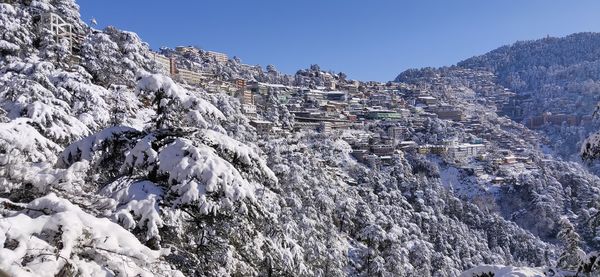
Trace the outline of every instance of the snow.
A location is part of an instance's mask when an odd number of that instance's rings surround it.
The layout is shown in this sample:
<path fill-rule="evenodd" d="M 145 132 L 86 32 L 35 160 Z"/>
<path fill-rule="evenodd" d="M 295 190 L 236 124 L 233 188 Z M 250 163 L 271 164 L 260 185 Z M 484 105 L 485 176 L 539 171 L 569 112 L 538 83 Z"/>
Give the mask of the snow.
<path fill-rule="evenodd" d="M 293 86 L 289 86 L 281 84 L 277 84 L 267 83 L 259 82 L 259 85 L 262 86 L 270 87 L 275 88 L 280 88 L 293 89 L 297 89 L 300 87 Z"/>
<path fill-rule="evenodd" d="M 265 120 L 251 120 L 251 122 L 261 124 L 273 124 L 273 122 Z"/>
<path fill-rule="evenodd" d="M 206 100 L 199 98 L 195 98 L 193 102 L 190 102 L 187 106 L 190 110 L 189 114 L 191 119 L 200 118 L 199 114 L 208 115 L 216 119 L 221 120 L 225 120 L 226 118 L 220 110 Z"/>
<path fill-rule="evenodd" d="M 56 97 L 51 91 L 40 84 L 29 80 L 23 80 L 16 78 L 11 78 L 9 73 L 0 77 L 0 83 L 6 86 L 6 91 L 0 91 L 0 95 L 4 96 L 0 103 L 7 112 L 9 117 L 13 119 L 24 116 L 30 118 L 32 122 L 39 124 L 42 128 L 38 129 L 45 136 L 56 142 L 66 142 L 83 137 L 91 133 L 90 129 L 84 124 L 76 118 L 71 115 L 68 103 Z M 19 94 L 13 94 L 13 89 L 19 91 Z"/>
<path fill-rule="evenodd" d="M 156 92 L 161 90 L 165 93 L 167 97 L 179 99 L 183 103 L 187 102 L 189 97 L 187 91 L 180 86 L 176 84 L 171 78 L 161 74 L 152 74 L 142 73 L 142 77 L 138 80 L 137 89 L 140 93 L 145 91 Z"/>
<path fill-rule="evenodd" d="M 596 153 L 600 153 L 599 148 L 600 150 L 600 132 L 599 132 L 589 136 L 581 145 L 580 151 L 579 154 L 585 159 L 589 159 L 598 158 L 598 154 Z"/>
<path fill-rule="evenodd" d="M 31 6 L 37 8 L 41 10 L 46 11 L 50 10 L 52 6 L 46 1 L 42 0 L 35 0 L 31 2 Z"/>
<path fill-rule="evenodd" d="M 101 31 L 79 28 L 87 34 L 81 48 L 81 64 L 66 70 L 66 47 L 54 43 L 48 35 L 35 36 L 29 6 L 0 4 L 0 48 L 9 49 L 0 59 L 0 123 L 0 142 L 0 193 L 12 201 L 0 198 L 0 268 L 15 275 L 52 276 L 73 267 L 73 275 L 92 276 L 164 276 L 180 274 L 170 268 L 175 266 L 189 275 L 247 276 L 264 275 L 319 276 L 369 275 L 400 276 L 457 276 L 464 266 L 483 263 L 544 264 L 545 252 L 551 261 L 560 247 L 543 241 L 549 238 L 527 232 L 529 222 L 536 223 L 535 230 L 549 229 L 568 202 L 581 220 L 596 212 L 585 208 L 598 201 L 595 179 L 559 161 L 548 170 L 547 181 L 516 165 L 485 168 L 491 176 L 502 176 L 522 182 L 523 189 L 504 195 L 512 198 L 502 203 L 507 215 L 519 210 L 519 221 L 511 222 L 464 199 L 457 191 L 480 190 L 489 184 L 487 178 L 431 160 L 416 161 L 410 150 L 394 156 L 393 165 L 372 169 L 350 157 L 353 148 L 334 132 L 326 135 L 309 132 L 291 132 L 260 139 L 241 110 L 240 103 L 224 93 L 208 94 L 202 90 L 180 85 L 167 76 L 145 72 L 154 67 L 148 47 L 136 34 L 111 27 Z M 315 68 L 294 76 L 280 74 L 272 68 L 264 75 L 260 67 L 244 68 L 237 60 L 216 67 L 199 59 L 181 60 L 182 65 L 213 73 L 223 80 L 239 78 L 283 85 L 270 85 L 265 111 L 258 108 L 258 117 L 285 129 L 294 123 L 288 109 L 276 99 L 296 89 L 292 84 L 304 87 L 323 87 L 323 76 L 332 76 Z M 404 139 L 432 145 L 451 135 L 470 142 L 469 133 L 430 117 L 423 132 L 415 131 L 408 123 Z M 82 25 L 75 1 L 33 1 L 32 6 L 59 13 L 74 26 Z M 431 93 L 436 99 L 464 109 L 461 95 L 472 97 L 472 89 L 445 84 Z M 341 132 L 375 140 L 384 126 L 366 123 Z M 479 126 L 495 135 L 509 133 L 493 123 L 510 124 L 509 118 L 493 122 L 484 120 Z M 529 272 L 537 269 L 487 266 L 500 273 Z M 471 115 L 495 117 L 495 113 L 475 105 Z M 570 192 L 588 200 L 575 202 Z M 349 82 L 335 78 L 342 88 Z M 157 124 L 157 118 L 165 120 L 165 124 Z M 455 99 L 439 95 L 446 92 Z M 167 246 L 173 250 L 154 250 Z M 542 201 L 529 201 L 534 196 Z"/>
<path fill-rule="evenodd" d="M 201 135 L 205 143 L 215 148 L 220 152 L 224 152 L 222 156 L 227 156 L 234 155 L 235 161 L 239 162 L 250 170 L 256 170 L 256 173 L 265 177 L 262 181 L 268 181 L 277 182 L 277 177 L 266 164 L 266 162 L 252 148 L 224 134 L 211 130 L 204 130 Z"/>
<path fill-rule="evenodd" d="M 12 151 L 17 151 L 28 157 L 29 161 L 47 161 L 52 162 L 56 160 L 55 153 L 61 149 L 61 147 L 43 136 L 33 127 L 29 124 L 30 120 L 25 118 L 19 118 L 6 123 L 0 123 L 0 148 L 6 153 L 11 153 L 12 157 L 16 157 L 16 153 Z M 5 155 L 0 154 L 1 159 L 10 159 L 11 157 L 1 157 Z"/>
<path fill-rule="evenodd" d="M 16 15 L 16 11 L 12 5 L 5 3 L 0 3 L 0 12 L 1 14 Z"/>
<path fill-rule="evenodd" d="M 139 167 L 148 164 L 152 164 L 156 162 L 158 158 L 158 154 L 152 147 L 152 142 L 156 138 L 152 135 L 148 135 L 137 141 L 134 147 L 126 153 L 126 159 L 120 171 L 124 171 L 130 168 Z"/>
<path fill-rule="evenodd" d="M 164 269 L 168 268 L 159 261 L 163 251 L 154 251 L 141 244 L 134 235 L 107 219 L 97 218 L 85 212 L 75 205 L 52 194 L 36 199 L 23 208 L 26 212 L 13 213 L 0 219 L 0 245 L 4 245 L 9 241 L 15 241 L 17 245 L 14 249 L 6 248 L 0 249 L 0 268 L 4 269 L 9 275 L 22 276 L 55 276 L 67 263 L 84 272 L 94 272 L 93 276 L 104 276 L 112 272 L 120 272 L 120 276 L 153 276 L 151 269 Z M 167 275 L 176 275 L 177 271 L 171 273 L 163 272 Z"/>
<path fill-rule="evenodd" d="M 163 189 L 149 181 L 142 181 L 134 182 L 127 179 L 113 182 L 101 190 L 100 194 L 104 195 L 113 199 L 119 204 L 117 211 L 114 216 L 117 222 L 127 229 L 132 229 L 138 225 L 141 229 L 146 229 L 146 234 L 145 241 L 154 238 L 160 238 L 159 230 L 163 225 L 163 221 L 160 214 L 159 203 L 162 199 L 163 193 Z M 139 217 L 137 224 L 134 217 Z"/>
<path fill-rule="evenodd" d="M 472 277 L 476 276 L 480 274 L 489 273 L 493 273 L 495 277 L 541 277 L 546 276 L 543 270 L 539 268 L 519 267 L 508 266 L 494 265 L 483 265 L 471 269 L 464 272 L 459 276 L 464 277 Z"/>
<path fill-rule="evenodd" d="M 160 74 L 156 74 L 140 73 L 140 78 L 137 85 L 137 91 L 140 96 L 147 97 L 151 99 L 155 98 L 154 94 L 160 91 L 164 92 L 164 97 L 159 105 L 164 107 L 170 102 L 166 99 L 174 99 L 184 107 L 189 110 L 188 117 L 194 122 L 199 122 L 202 127 L 206 127 L 205 120 L 202 115 L 205 115 L 215 119 L 222 120 L 226 119 L 222 112 L 209 102 L 193 94 L 174 82 L 170 77 Z"/>
<path fill-rule="evenodd" d="M 4 40 L 0 40 L 0 50 L 9 51 L 15 52 L 19 50 L 21 48 L 17 45 Z"/>
<path fill-rule="evenodd" d="M 57 180 L 57 170 L 53 169 L 50 163 L 13 163 L 15 161 L 7 160 L 10 164 L 0 167 L 0 191 L 4 192 L 8 192 L 13 189 L 20 187 L 22 183 L 30 183 L 40 191 L 47 191 L 49 184 L 54 184 Z"/>
<path fill-rule="evenodd" d="M 442 184 L 447 187 L 453 188 L 461 185 L 459 178 L 460 173 L 457 168 L 453 167 L 448 167 L 440 172 L 440 176 Z"/>
<path fill-rule="evenodd" d="M 106 124 L 109 120 L 109 108 L 106 99 L 110 99 L 110 92 L 103 87 L 88 83 L 81 72 L 59 72 L 51 75 L 49 79 L 60 90 L 65 91 L 64 96 L 73 102 L 72 108 L 77 115 L 78 113 L 78 119 L 84 124 L 91 129 L 97 130 Z M 85 75 L 88 73 L 84 71 Z"/>
<path fill-rule="evenodd" d="M 132 128 L 121 126 L 107 128 L 97 133 L 84 138 L 66 147 L 61 156 L 59 165 L 63 166 L 68 166 L 74 161 L 87 160 L 92 161 L 97 151 L 101 150 L 105 141 L 109 141 L 117 139 L 123 139 L 129 136 L 138 134 L 141 132 Z"/>
<path fill-rule="evenodd" d="M 169 176 L 169 182 L 175 185 L 170 189 L 178 194 L 176 203 L 187 204 L 196 203 L 203 214 L 215 213 L 224 208 L 230 208 L 233 203 L 247 198 L 254 199 L 254 188 L 247 180 L 242 177 L 237 169 L 217 155 L 212 148 L 202 145 L 195 147 L 191 141 L 179 138 L 161 150 L 158 159 L 160 160 L 159 171 Z M 207 194 L 221 194 L 225 195 L 215 203 Z"/>

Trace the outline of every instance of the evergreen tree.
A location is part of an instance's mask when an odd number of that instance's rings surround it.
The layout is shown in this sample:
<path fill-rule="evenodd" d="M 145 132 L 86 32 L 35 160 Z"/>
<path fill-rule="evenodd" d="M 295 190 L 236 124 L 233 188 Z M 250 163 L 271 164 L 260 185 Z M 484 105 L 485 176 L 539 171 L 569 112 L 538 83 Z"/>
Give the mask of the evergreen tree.
<path fill-rule="evenodd" d="M 575 231 L 575 227 L 571 223 L 567 217 L 562 217 L 559 222 L 560 226 L 560 230 L 558 234 L 558 238 L 562 240 L 565 246 L 563 251 L 559 257 L 557 262 L 557 266 L 567 269 L 576 269 L 579 265 L 582 260 L 585 256 L 585 252 L 580 248 L 581 240 L 579 234 Z"/>

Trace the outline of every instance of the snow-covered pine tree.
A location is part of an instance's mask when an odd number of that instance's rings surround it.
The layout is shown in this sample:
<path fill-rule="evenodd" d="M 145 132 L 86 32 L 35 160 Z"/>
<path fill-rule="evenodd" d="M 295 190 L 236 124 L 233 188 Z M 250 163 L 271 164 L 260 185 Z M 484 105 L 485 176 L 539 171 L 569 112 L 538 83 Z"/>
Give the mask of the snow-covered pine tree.
<path fill-rule="evenodd" d="M 558 234 L 558 238 L 562 240 L 565 246 L 565 247 L 559 258 L 557 262 L 557 266 L 561 268 L 568 269 L 576 269 L 584 259 L 586 254 L 580 247 L 581 243 L 580 237 L 575 230 L 574 226 L 571 224 L 570 220 L 566 217 L 562 217 L 559 222 L 560 226 L 560 230 Z"/>

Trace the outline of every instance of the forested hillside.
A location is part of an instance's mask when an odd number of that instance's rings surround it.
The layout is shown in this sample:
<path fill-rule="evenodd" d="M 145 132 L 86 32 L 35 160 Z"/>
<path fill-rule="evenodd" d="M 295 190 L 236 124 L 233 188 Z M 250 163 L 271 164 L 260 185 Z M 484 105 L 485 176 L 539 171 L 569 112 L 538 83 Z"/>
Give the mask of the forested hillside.
<path fill-rule="evenodd" d="M 510 185 L 499 187 L 473 177 L 453 161 L 407 149 L 393 152 L 388 165 L 373 166 L 355 159 L 348 137 L 360 131 L 374 137 L 390 125 L 386 122 L 365 122 L 362 130 L 348 129 L 328 133 L 302 129 L 270 134 L 261 133 L 242 110 L 240 100 L 224 93 L 208 93 L 203 88 L 177 82 L 158 68 L 148 45 L 138 35 L 111 27 L 98 31 L 81 22 L 77 4 L 72 0 L 37 0 L 0 2 L 0 272 L 13 276 L 459 276 L 463 271 L 482 264 L 496 264 L 574 269 L 582 263 L 579 253 L 595 250 L 600 180 L 577 164 L 560 161 L 544 154 L 535 142 L 523 140 L 531 131 L 492 112 L 476 112 L 489 107 L 478 102 L 470 85 L 436 70 L 430 72 L 448 82 L 447 91 L 437 91 L 435 96 L 472 114 L 486 132 L 495 132 L 532 156 L 532 168 L 516 170 L 490 164 L 486 174 L 507 176 Z M 445 139 L 475 139 L 461 126 L 444 119 L 427 118 L 419 128 L 407 118 L 390 124 L 406 126 L 406 140 L 424 144 L 442 143 Z M 76 50 L 64 39 L 58 39 L 40 24 L 50 13 L 61 16 L 81 36 Z M 294 80 L 274 74 L 260 77 L 263 82 L 288 82 L 300 86 L 319 86 L 323 73 L 317 66 L 298 72 Z M 257 118 L 268 118 L 282 128 L 295 123 L 287 118 L 289 112 L 284 105 L 274 105 Z M 228 77 L 244 77 L 233 60 L 230 70 L 204 64 Z M 190 70 L 205 63 L 197 57 L 184 57 Z M 430 83 L 417 73 L 404 82 Z M 448 171 L 462 172 L 454 175 L 457 182 L 449 184 Z M 333 77 L 345 81 L 343 73 Z"/>

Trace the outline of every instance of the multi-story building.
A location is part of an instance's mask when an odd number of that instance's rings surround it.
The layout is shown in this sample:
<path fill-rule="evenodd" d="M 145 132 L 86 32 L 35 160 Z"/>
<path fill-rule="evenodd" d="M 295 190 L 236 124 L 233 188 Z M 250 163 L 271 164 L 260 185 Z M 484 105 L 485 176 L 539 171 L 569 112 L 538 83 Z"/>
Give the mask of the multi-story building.
<path fill-rule="evenodd" d="M 439 119 L 457 121 L 462 121 L 466 118 L 465 117 L 464 113 L 460 110 L 452 106 L 445 105 L 441 105 L 434 108 L 432 110 L 438 117 Z"/>
<path fill-rule="evenodd" d="M 160 68 L 162 68 L 165 72 L 169 72 L 169 74 L 173 74 L 172 69 L 172 61 L 171 59 L 167 57 L 157 53 L 153 53 L 153 59 L 157 64 Z"/>
<path fill-rule="evenodd" d="M 254 105 L 254 98 L 252 92 L 248 90 L 244 89 L 240 90 L 238 90 L 237 95 L 237 96 L 240 100 L 241 103 L 247 105 Z"/>
<path fill-rule="evenodd" d="M 228 59 L 228 58 L 227 54 L 213 51 L 208 51 L 206 52 L 209 57 L 214 58 L 217 62 L 222 63 L 227 63 Z"/>
<path fill-rule="evenodd" d="M 375 120 L 398 120 L 402 118 L 402 117 L 398 112 L 391 110 L 370 110 L 365 113 L 365 117 L 366 119 Z"/>
<path fill-rule="evenodd" d="M 255 127 L 258 133 L 261 134 L 268 134 L 271 130 L 273 126 L 273 123 L 269 121 L 259 120 L 251 120 L 250 123 L 251 126 Z"/>
<path fill-rule="evenodd" d="M 181 69 L 177 69 L 177 73 L 175 76 L 180 78 L 184 81 L 189 84 L 197 85 L 201 84 L 204 78 L 204 76 L 200 73 L 188 70 Z"/>
<path fill-rule="evenodd" d="M 156 63 L 173 78 L 179 78 L 189 84 L 194 85 L 200 85 L 207 77 L 202 73 L 178 68 L 174 59 L 167 57 L 157 53 L 153 53 L 153 58 Z"/>
<path fill-rule="evenodd" d="M 450 158 L 457 159 L 462 159 L 475 157 L 483 152 L 486 148 L 484 144 L 474 144 L 464 143 L 462 144 L 455 144 L 448 146 L 447 150 L 447 154 Z"/>
<path fill-rule="evenodd" d="M 246 88 L 246 81 L 243 79 L 236 79 L 234 82 L 236 86 L 239 90 L 245 90 Z"/>
<path fill-rule="evenodd" d="M 197 47 L 189 46 L 179 46 L 175 48 L 176 51 L 181 54 L 199 54 L 199 49 L 195 48 Z"/>
<path fill-rule="evenodd" d="M 245 115 L 249 118 L 255 119 L 256 117 L 257 119 L 257 110 L 255 105 L 249 104 L 242 104 L 242 110 Z"/>
<path fill-rule="evenodd" d="M 395 149 L 394 145 L 388 144 L 377 144 L 371 146 L 371 152 L 376 155 L 381 156 L 390 155 L 394 154 Z"/>
<path fill-rule="evenodd" d="M 418 102 L 427 105 L 434 105 L 437 103 L 437 99 L 434 97 L 427 95 L 423 96 L 420 96 L 417 98 Z"/>

